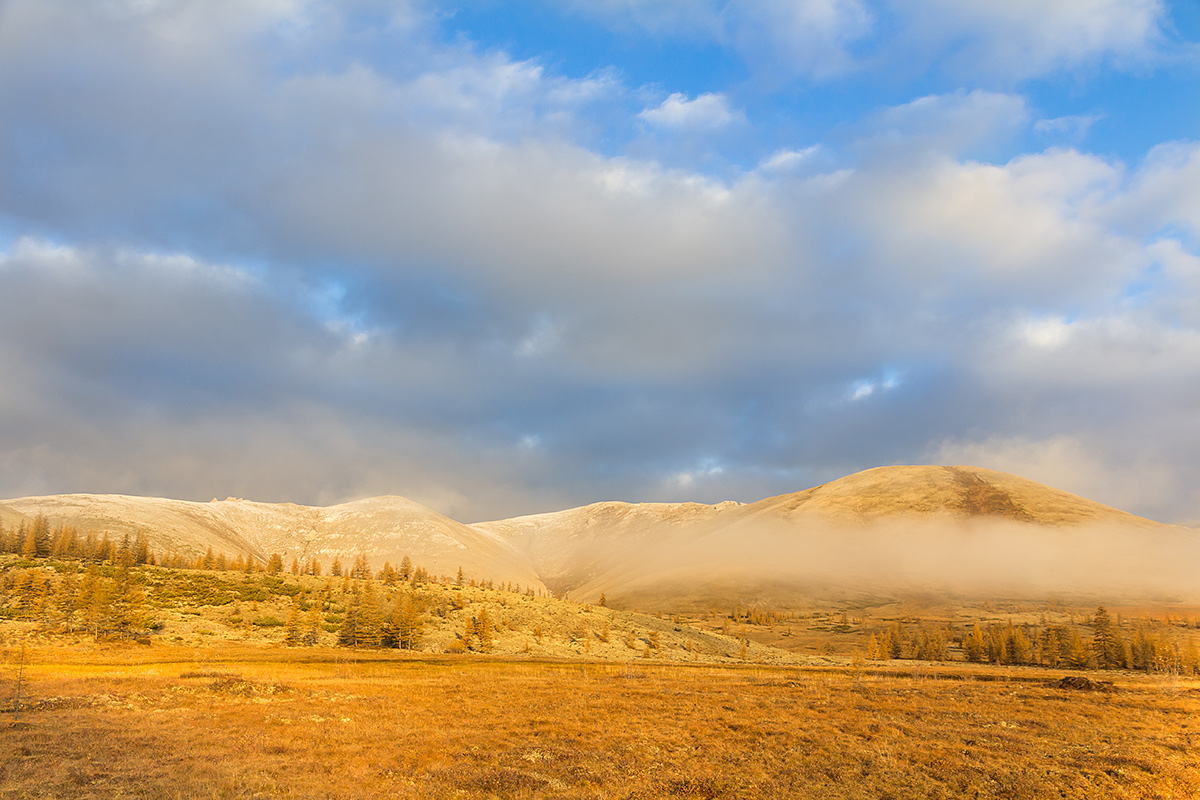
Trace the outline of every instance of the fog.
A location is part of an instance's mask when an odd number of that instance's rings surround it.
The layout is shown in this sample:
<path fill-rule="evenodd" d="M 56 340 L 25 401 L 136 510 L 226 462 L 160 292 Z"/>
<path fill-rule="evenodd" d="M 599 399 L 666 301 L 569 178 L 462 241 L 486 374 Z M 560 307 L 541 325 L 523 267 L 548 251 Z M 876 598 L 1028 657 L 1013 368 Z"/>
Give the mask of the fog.
<path fill-rule="evenodd" d="M 651 593 L 663 585 L 693 584 L 698 595 L 734 582 L 742 594 L 770 585 L 773 596 L 787 595 L 799 599 L 851 592 L 896 596 L 941 596 L 963 598 L 1087 599 L 1102 602 L 1145 600 L 1200 603 L 1200 530 L 1164 526 L 1130 527 L 1107 525 L 1052 527 L 992 520 L 974 521 L 923 519 L 919 521 L 887 521 L 858 526 L 833 524 L 826 520 L 783 523 L 740 522 L 703 534 L 686 534 L 646 550 L 631 546 L 620 559 L 633 567 L 614 569 L 579 590 L 580 598 L 604 591 L 611 597 Z"/>

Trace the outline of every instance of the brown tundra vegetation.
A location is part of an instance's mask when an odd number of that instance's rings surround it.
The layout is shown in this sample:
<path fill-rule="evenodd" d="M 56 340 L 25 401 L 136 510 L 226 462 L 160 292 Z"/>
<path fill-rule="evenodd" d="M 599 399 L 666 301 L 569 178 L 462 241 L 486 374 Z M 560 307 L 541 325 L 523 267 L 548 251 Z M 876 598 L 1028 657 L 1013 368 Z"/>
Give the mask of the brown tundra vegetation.
<path fill-rule="evenodd" d="M 0 717 L 0 798 L 295 798 L 428 797 L 495 798 L 867 798 L 1193 798 L 1200 795 L 1200 684 L 1182 679 L 1111 672 L 1063 681 L 1059 672 L 966 665 L 849 665 L 833 668 L 526 661 L 479 656 L 417 656 L 399 652 L 225 647 L 202 649 L 110 645 L 26 648 L 23 659 L 23 706 L 12 714 L 11 691 L 21 653 L 4 650 L 6 713 Z"/>

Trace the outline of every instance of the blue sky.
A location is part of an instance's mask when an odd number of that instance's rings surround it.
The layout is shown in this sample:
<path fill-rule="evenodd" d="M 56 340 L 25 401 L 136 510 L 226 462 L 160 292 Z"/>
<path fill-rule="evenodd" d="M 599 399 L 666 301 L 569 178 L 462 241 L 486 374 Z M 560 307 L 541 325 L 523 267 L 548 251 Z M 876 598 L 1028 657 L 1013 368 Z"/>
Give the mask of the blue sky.
<path fill-rule="evenodd" d="M 1193 3 L 1146 0 L 981 1 L 940 0 L 578 0 L 462 3 L 302 0 L 8 0 L 0 5 L 0 496 L 84 491 L 322 503 L 399 493 L 467 522 L 605 500 L 754 500 L 887 463 L 965 463 L 1011 471 L 1166 521 L 1200 522 L 1200 10 Z"/>

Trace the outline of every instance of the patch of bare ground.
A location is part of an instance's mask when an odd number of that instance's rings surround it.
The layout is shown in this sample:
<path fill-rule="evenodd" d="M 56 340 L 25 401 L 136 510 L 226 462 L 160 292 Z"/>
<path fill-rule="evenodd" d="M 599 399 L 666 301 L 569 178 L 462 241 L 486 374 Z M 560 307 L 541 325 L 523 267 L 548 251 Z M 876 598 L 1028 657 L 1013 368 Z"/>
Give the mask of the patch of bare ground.
<path fill-rule="evenodd" d="M 1107 672 L 1115 692 L 1074 691 L 1052 685 L 1059 672 L 960 666 L 938 673 L 927 667 L 813 670 L 780 667 L 535 661 L 368 654 L 318 648 L 299 650 L 206 649 L 198 661 L 196 651 L 112 646 L 76 656 L 65 650 L 30 651 L 25 672 L 27 707 L 15 720 L 7 681 L 0 689 L 0 798 L 372 798 L 376 797 L 547 798 L 1046 798 L 1193 798 L 1200 795 L 1200 683 Z"/>

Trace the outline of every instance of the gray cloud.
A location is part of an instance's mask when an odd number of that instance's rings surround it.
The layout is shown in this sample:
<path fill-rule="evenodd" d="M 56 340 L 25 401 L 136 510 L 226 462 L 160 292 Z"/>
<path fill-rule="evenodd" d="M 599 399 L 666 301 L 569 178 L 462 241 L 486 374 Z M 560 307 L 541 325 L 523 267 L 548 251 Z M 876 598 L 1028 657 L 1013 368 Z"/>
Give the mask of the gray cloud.
<path fill-rule="evenodd" d="M 632 130 L 641 106 L 611 74 L 562 79 L 534 63 L 432 42 L 417 11 L 406 13 L 392 31 L 414 54 L 379 63 L 351 63 L 339 49 L 344 21 L 331 6 L 301 4 L 301 21 L 284 27 L 268 2 L 236 12 L 182 1 L 124 17 L 48 2 L 12 2 L 0 19 L 1 216 L 23 238 L 0 256 L 0 495 L 71 490 L 325 502 L 396 492 L 463 519 L 496 517 L 598 500 L 759 499 L 878 464 L 962 456 L 1082 487 L 1096 499 L 1172 519 L 1200 518 L 1200 500 L 1187 484 L 1200 469 L 1193 409 L 1200 288 L 1194 239 L 1194 143 L 1167 145 L 1133 167 L 1075 150 L 1048 150 L 993 164 L 969 157 L 978 143 L 1010 137 L 1030 124 L 1023 98 L 981 91 L 923 98 L 879 113 L 803 168 L 766 167 L 720 178 L 593 149 L 583 108 L 624 109 Z M 289 60 L 316 51 L 321 68 L 288 68 Z M 1121 480 L 1131 462 L 1155 480 Z"/>

